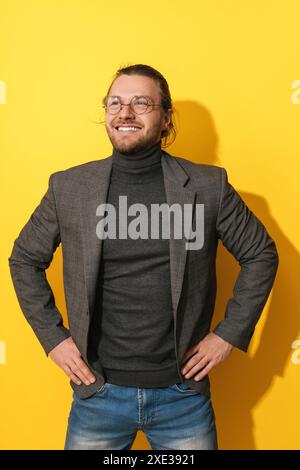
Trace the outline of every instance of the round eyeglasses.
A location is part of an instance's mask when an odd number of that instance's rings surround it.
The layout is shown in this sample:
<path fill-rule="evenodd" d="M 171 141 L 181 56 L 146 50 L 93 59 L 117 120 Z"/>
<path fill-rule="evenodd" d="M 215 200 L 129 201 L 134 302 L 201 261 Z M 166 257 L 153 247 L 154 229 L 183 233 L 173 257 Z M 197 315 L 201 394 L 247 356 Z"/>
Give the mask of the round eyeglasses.
<path fill-rule="evenodd" d="M 130 106 L 130 109 L 136 114 L 142 114 L 152 110 L 152 108 L 161 106 L 161 104 L 157 104 L 153 103 L 149 97 L 145 96 L 135 96 L 131 99 L 130 103 L 126 104 L 122 103 L 119 96 L 107 96 L 104 101 L 104 104 L 101 106 L 110 114 L 116 114 L 125 106 Z"/>

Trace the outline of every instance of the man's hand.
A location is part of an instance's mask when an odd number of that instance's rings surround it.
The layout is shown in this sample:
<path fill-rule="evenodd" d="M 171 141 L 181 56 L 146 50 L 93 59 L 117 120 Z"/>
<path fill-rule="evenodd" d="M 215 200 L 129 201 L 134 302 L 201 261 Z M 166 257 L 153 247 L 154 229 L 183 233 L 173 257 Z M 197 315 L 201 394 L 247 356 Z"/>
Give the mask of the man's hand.
<path fill-rule="evenodd" d="M 79 385 L 83 382 L 87 385 L 94 383 L 96 379 L 85 363 L 82 359 L 80 352 L 74 342 L 72 337 L 68 337 L 68 338 L 59 343 L 56 347 L 51 350 L 48 354 L 53 361 L 64 370 L 65 373 L 70 377 L 72 381 Z"/>
<path fill-rule="evenodd" d="M 211 332 L 198 343 L 194 346 L 184 355 L 181 373 L 188 379 L 194 376 L 194 374 L 201 370 L 202 371 L 193 378 L 197 381 L 200 380 L 214 367 L 221 362 L 231 353 L 233 346 L 214 333 Z M 184 362 L 189 359 L 185 365 Z"/>

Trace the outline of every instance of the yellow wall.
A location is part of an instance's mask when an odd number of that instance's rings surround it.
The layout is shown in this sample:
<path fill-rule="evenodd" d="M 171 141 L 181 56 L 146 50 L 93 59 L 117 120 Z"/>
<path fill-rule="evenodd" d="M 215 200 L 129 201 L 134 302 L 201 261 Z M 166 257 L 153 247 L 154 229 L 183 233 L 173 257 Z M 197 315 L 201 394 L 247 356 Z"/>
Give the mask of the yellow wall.
<path fill-rule="evenodd" d="M 8 260 L 14 240 L 45 192 L 50 173 L 110 155 L 111 147 L 103 126 L 94 122 L 102 116 L 100 104 L 113 74 L 119 66 L 144 62 L 160 70 L 168 80 L 176 108 L 179 136 L 168 152 L 199 162 L 220 165 L 227 169 L 230 180 L 254 212 L 261 218 L 278 245 L 280 264 L 276 282 L 247 354 L 235 349 L 230 357 L 211 372 L 212 392 L 221 449 L 299 449 L 299 401 L 300 343 L 293 343 L 300 339 L 299 292 L 300 259 L 299 254 L 300 84 L 300 3 L 296 0 L 253 0 L 248 2 L 235 0 L 152 2 L 84 0 L 6 0 L 0 4 L 0 129 L 1 179 L 0 183 L 1 217 L 0 414 L 0 449 L 63 449 L 71 396 L 70 380 L 44 353 L 38 341 L 20 311 L 9 274 Z M 236 261 L 220 245 L 218 263 L 219 288 L 214 325 L 222 318 L 238 269 Z M 54 291 L 58 306 L 66 319 L 61 272 L 62 262 L 59 248 L 47 273 Z M 133 449 L 150 449 L 144 434 L 138 433 Z"/>

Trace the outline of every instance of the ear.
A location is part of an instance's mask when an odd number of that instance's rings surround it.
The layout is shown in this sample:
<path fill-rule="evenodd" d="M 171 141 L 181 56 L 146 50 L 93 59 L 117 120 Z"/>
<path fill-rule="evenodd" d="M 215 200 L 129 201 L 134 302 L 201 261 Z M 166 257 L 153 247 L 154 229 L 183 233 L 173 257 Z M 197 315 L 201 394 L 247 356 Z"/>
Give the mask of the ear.
<path fill-rule="evenodd" d="M 172 109 L 170 108 L 165 112 L 164 117 L 164 122 L 165 120 L 164 124 L 163 129 L 168 129 L 169 125 L 171 121 Z"/>

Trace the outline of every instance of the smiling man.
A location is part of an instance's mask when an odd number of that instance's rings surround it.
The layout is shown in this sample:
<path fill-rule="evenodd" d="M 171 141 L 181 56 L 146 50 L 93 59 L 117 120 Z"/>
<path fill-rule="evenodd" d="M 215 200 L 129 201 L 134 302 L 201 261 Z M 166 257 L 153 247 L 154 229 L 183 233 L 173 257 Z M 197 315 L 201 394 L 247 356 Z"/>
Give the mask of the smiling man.
<path fill-rule="evenodd" d="M 146 150 L 161 141 L 161 136 L 162 132 L 167 130 L 171 120 L 171 109 L 164 110 L 161 103 L 161 94 L 160 89 L 156 81 L 147 76 L 139 75 L 132 75 L 121 74 L 113 83 L 107 95 L 103 101 L 104 105 L 109 111 L 106 115 L 106 120 L 105 124 L 107 133 L 112 144 L 115 149 L 125 155 L 131 155 Z M 121 103 L 126 103 L 124 104 L 120 107 Z"/>
<path fill-rule="evenodd" d="M 255 328 L 273 285 L 278 265 L 278 256 L 275 244 L 262 223 L 250 210 L 230 183 L 225 169 L 214 165 L 196 164 L 185 158 L 172 156 L 163 149 L 169 137 L 176 137 L 173 121 L 173 107 L 168 85 L 161 73 L 148 65 L 138 64 L 118 70 L 103 101 L 106 115 L 105 124 L 113 149 L 109 157 L 79 165 L 50 175 L 47 192 L 16 240 L 9 261 L 14 286 L 23 312 L 47 354 L 68 376 L 74 392 L 69 418 L 65 449 L 130 449 L 138 430 L 144 431 L 153 449 L 218 449 L 217 434 L 208 373 L 228 357 L 234 347 L 246 352 Z M 185 237 L 111 237 L 97 237 L 97 209 L 105 203 L 116 210 L 115 219 L 122 229 L 127 229 L 127 216 L 119 212 L 119 196 L 127 196 L 128 206 L 149 209 L 154 204 L 182 209 L 186 205 L 196 209 L 198 204 L 204 208 L 204 238 L 200 249 L 187 251 Z M 224 319 L 210 332 L 216 297 L 216 254 L 219 239 L 239 263 L 240 269 L 232 298 L 228 301 Z M 64 280 L 69 328 L 65 328 L 45 273 L 60 242 L 63 250 Z M 171 228 L 178 228 L 171 216 L 167 221 Z"/>

